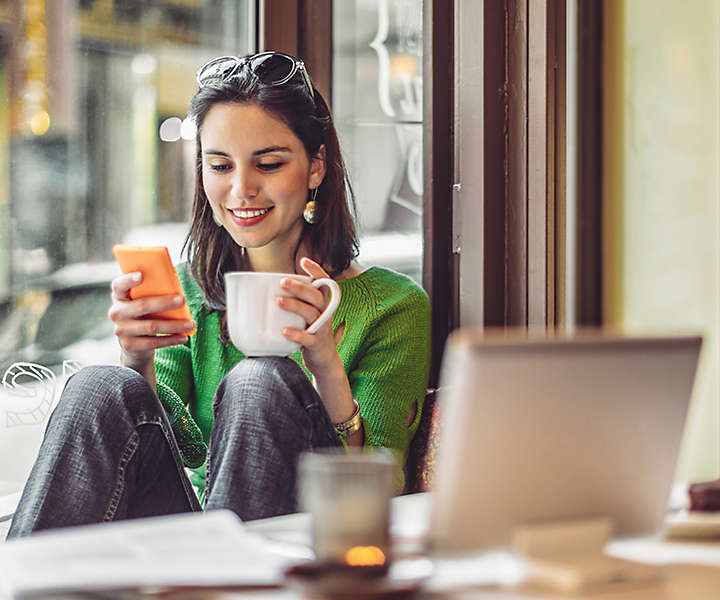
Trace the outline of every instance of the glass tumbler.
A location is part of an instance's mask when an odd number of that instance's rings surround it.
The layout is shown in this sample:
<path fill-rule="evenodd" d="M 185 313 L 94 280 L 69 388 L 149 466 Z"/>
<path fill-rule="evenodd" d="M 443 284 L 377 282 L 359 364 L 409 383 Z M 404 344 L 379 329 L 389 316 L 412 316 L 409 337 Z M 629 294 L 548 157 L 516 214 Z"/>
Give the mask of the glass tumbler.
<path fill-rule="evenodd" d="M 343 448 L 304 453 L 301 457 L 299 467 L 301 508 L 311 514 L 313 519 L 313 542 L 317 562 L 352 567 L 372 567 L 376 570 L 386 571 L 391 559 L 390 529 L 390 503 L 393 493 L 393 476 L 398 461 L 391 450 L 374 449 L 371 453 L 360 451 L 347 453 Z"/>

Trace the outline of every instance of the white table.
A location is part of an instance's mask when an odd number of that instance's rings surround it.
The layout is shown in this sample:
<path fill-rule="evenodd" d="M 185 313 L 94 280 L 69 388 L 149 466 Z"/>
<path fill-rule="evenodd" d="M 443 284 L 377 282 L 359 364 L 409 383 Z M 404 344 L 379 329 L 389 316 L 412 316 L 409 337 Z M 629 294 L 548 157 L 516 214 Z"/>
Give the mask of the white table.
<path fill-rule="evenodd" d="M 617 557 L 660 566 L 661 579 L 658 583 L 622 587 L 581 595 L 560 597 L 589 598 L 596 600 L 715 600 L 720 597 L 720 541 L 672 541 L 657 537 L 612 542 L 607 549 L 609 554 Z M 508 552 L 486 552 L 460 559 L 436 560 L 434 574 L 427 580 L 421 597 L 463 599 L 522 599 L 557 598 L 558 596 L 517 582 L 521 571 L 518 561 Z M 393 499 L 392 534 L 400 549 L 411 551 L 422 546 L 426 534 L 431 494 L 414 494 Z M 305 514 L 297 514 L 247 523 L 251 529 L 288 544 L 310 545 L 311 541 L 310 518 Z M 253 598 L 300 598 L 294 591 L 282 589 L 251 593 Z M 221 598 L 247 598 L 247 593 L 224 593 Z"/>
<path fill-rule="evenodd" d="M 659 566 L 663 579 L 657 583 L 630 587 L 626 586 L 585 595 L 562 596 L 598 600 L 700 600 L 720 598 L 720 541 L 694 542 L 676 542 L 657 537 L 612 542 L 607 549 L 610 555 Z M 523 586 L 521 563 L 507 551 L 481 552 L 460 558 L 434 560 L 433 574 L 425 580 L 421 598 L 487 599 L 532 599 L 557 597 L 552 594 Z M 412 554 L 424 549 L 432 494 L 417 494 L 393 499 L 392 532 L 396 555 Z M 246 523 L 247 528 L 283 544 L 289 555 L 296 556 L 306 554 L 311 542 L 311 520 L 305 513 L 285 516 Z M 163 596 L 175 600 L 207 598 L 225 598 L 288 599 L 301 597 L 298 592 L 288 589 L 249 590 L 235 591 L 212 588 L 205 590 L 181 591 Z"/>

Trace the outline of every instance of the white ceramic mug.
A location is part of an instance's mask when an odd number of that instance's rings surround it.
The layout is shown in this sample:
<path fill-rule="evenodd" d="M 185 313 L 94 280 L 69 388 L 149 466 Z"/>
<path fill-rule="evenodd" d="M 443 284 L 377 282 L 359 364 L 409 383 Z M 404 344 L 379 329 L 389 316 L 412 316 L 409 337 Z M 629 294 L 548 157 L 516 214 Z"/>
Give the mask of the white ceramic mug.
<path fill-rule="evenodd" d="M 332 317 L 340 301 L 341 294 L 339 287 L 335 281 L 329 278 L 323 278 L 312 281 L 310 277 L 296 274 L 238 271 L 225 273 L 226 305 L 227 323 L 230 338 L 235 347 L 247 356 L 287 356 L 300 350 L 300 345 L 284 338 L 282 330 L 287 327 L 314 333 Z M 280 281 L 284 278 L 291 278 L 310 283 L 317 288 L 327 286 L 331 292 L 330 302 L 318 319 L 308 326 L 300 315 L 280 308 L 277 303 L 277 296 L 293 296 L 281 288 Z"/>

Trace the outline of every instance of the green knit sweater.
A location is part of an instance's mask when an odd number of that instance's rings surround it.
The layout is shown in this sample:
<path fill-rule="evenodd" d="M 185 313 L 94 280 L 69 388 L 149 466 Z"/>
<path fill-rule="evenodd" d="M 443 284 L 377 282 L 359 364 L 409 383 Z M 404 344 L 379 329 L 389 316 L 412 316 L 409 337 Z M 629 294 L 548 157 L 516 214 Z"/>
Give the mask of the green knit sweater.
<path fill-rule="evenodd" d="M 344 322 L 345 329 L 338 348 L 354 396 L 360 405 L 364 423 L 365 446 L 392 448 L 403 461 L 411 439 L 419 422 L 429 369 L 430 331 L 430 307 L 425 291 L 404 275 L 383 268 L 371 267 L 356 276 L 338 281 L 342 295 L 340 304 L 333 317 L 333 332 Z M 219 339 L 220 329 L 219 314 L 204 305 L 202 291 L 191 275 L 187 263 L 177 268 L 191 312 L 197 324 L 197 332 L 186 344 L 157 350 L 155 356 L 158 395 L 168 415 L 186 466 L 196 469 L 192 479 L 202 501 L 204 494 L 205 457 L 213 421 L 212 404 L 215 392 L 222 378 L 244 355 L 231 344 L 224 345 Z M 415 402 L 418 409 L 413 423 L 408 427 L 407 418 Z M 310 377 L 299 352 L 292 356 Z M 396 485 L 399 492 L 402 488 L 402 474 L 398 473 Z"/>

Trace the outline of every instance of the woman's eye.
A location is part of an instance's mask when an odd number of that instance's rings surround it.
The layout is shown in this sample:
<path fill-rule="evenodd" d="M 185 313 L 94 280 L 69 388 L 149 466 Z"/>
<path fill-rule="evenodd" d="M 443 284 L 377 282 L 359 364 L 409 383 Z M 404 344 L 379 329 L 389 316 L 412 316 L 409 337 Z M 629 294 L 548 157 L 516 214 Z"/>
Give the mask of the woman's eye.
<path fill-rule="evenodd" d="M 270 171 L 275 170 L 283 164 L 278 162 L 276 163 L 260 163 L 258 164 L 258 168 L 264 171 Z"/>
<path fill-rule="evenodd" d="M 231 168 L 230 165 L 226 164 L 209 164 L 209 169 L 213 171 L 222 172 L 220 171 L 225 171 Z"/>

